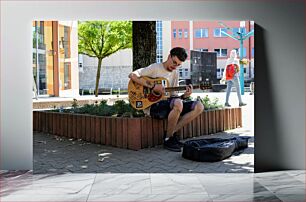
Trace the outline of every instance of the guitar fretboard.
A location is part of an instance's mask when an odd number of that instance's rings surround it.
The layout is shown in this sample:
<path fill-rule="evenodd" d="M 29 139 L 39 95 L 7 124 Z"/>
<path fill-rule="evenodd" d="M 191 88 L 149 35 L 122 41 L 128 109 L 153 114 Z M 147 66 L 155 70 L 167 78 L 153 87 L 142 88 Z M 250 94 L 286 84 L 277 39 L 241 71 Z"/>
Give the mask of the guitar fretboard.
<path fill-rule="evenodd" d="M 187 86 L 179 86 L 175 87 L 166 87 L 165 90 L 166 92 L 177 91 L 181 90 L 185 90 Z M 194 87 L 193 85 L 193 89 L 199 88 L 199 85 L 195 85 Z"/>

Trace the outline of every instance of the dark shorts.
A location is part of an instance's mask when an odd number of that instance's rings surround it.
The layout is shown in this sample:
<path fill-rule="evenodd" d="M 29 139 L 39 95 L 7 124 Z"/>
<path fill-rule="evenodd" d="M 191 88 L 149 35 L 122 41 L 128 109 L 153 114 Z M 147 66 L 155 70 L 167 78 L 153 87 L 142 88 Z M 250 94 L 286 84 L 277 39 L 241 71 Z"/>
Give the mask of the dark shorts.
<path fill-rule="evenodd" d="M 175 99 L 170 99 L 166 100 L 162 100 L 152 105 L 151 106 L 150 111 L 150 115 L 152 118 L 161 119 L 166 119 L 172 109 L 174 102 Z M 181 116 L 193 110 L 198 101 L 184 101 L 183 99 L 183 109 L 180 115 Z"/>

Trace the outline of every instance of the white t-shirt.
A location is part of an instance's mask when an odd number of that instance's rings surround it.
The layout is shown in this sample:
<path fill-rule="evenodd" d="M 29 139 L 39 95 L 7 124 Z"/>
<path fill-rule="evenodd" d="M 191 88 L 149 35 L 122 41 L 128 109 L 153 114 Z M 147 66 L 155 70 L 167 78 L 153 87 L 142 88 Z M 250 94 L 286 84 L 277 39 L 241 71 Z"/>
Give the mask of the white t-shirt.
<path fill-rule="evenodd" d="M 174 87 L 178 86 L 179 76 L 177 70 L 174 70 L 171 72 L 165 69 L 165 68 L 162 63 L 156 63 L 152 64 L 147 67 L 138 69 L 133 72 L 134 73 L 139 76 L 145 76 L 153 78 L 163 77 L 166 78 L 169 82 L 170 87 Z M 146 109 L 145 108 L 144 112 L 149 115 L 149 113 L 150 107 Z M 171 92 L 171 95 L 177 95 L 177 92 Z"/>
<path fill-rule="evenodd" d="M 134 73 L 138 74 L 140 76 L 145 76 L 153 78 L 163 77 L 167 79 L 169 81 L 169 85 L 172 87 L 178 86 L 178 72 L 175 70 L 171 72 L 165 69 L 165 68 L 162 63 L 156 63 L 152 64 L 147 67 L 138 69 L 133 72 Z"/>

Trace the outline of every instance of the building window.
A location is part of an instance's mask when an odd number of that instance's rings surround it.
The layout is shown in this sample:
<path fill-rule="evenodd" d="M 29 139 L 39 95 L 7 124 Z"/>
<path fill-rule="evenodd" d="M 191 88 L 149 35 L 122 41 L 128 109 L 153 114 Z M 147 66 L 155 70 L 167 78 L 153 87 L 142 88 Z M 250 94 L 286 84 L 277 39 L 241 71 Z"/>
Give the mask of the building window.
<path fill-rule="evenodd" d="M 224 68 L 217 67 L 217 79 L 221 79 L 223 76 Z"/>
<path fill-rule="evenodd" d="M 33 47 L 33 78 L 34 78 L 38 96 L 43 95 L 54 95 L 54 86 L 53 77 L 54 79 L 53 70 L 54 66 L 53 61 L 54 57 L 52 53 L 53 49 L 52 43 L 53 39 L 53 31 L 52 33 L 53 21 L 32 21 Z"/>
<path fill-rule="evenodd" d="M 254 31 L 254 21 L 250 21 L 251 29 L 250 31 Z"/>
<path fill-rule="evenodd" d="M 71 66 L 70 62 L 66 63 L 64 65 L 64 88 L 65 90 L 70 89 L 71 89 L 71 80 L 70 82 L 71 74 L 70 76 L 71 72 Z"/>
<path fill-rule="evenodd" d="M 64 27 L 64 35 L 65 36 L 61 37 L 62 46 L 64 47 L 64 54 L 65 58 L 71 58 L 70 43 L 70 33 L 71 31 L 69 27 L 65 26 Z"/>
<path fill-rule="evenodd" d="M 184 72 L 186 78 L 187 76 L 188 78 L 188 69 L 184 69 L 185 74 Z"/>
<path fill-rule="evenodd" d="M 176 29 L 173 29 L 173 38 L 176 38 Z"/>
<path fill-rule="evenodd" d="M 207 38 L 208 36 L 208 29 L 204 28 L 202 29 L 196 29 L 195 32 L 195 38 Z"/>
<path fill-rule="evenodd" d="M 184 76 L 183 75 L 182 69 L 179 69 L 179 76 L 180 78 Z"/>
<path fill-rule="evenodd" d="M 156 21 L 156 36 L 157 40 L 156 41 L 157 45 L 156 54 L 156 62 L 158 63 L 162 63 L 163 59 L 163 53 L 162 36 L 162 21 Z"/>
<path fill-rule="evenodd" d="M 237 50 L 237 54 L 240 58 L 240 48 L 235 48 L 236 52 Z M 246 57 L 246 48 L 243 48 L 243 53 L 242 57 Z"/>
<path fill-rule="evenodd" d="M 227 49 L 214 49 L 215 52 L 217 52 L 217 57 L 227 57 Z"/>
<path fill-rule="evenodd" d="M 188 29 L 184 29 L 184 38 L 188 38 Z"/>
<path fill-rule="evenodd" d="M 208 49 L 200 48 L 201 49 L 196 49 L 196 50 L 204 52 L 208 52 Z"/>
<path fill-rule="evenodd" d="M 178 32 L 178 38 L 182 38 L 182 29 L 179 29 Z"/>
<path fill-rule="evenodd" d="M 157 55 L 157 61 L 155 62 L 160 63 L 162 63 L 163 59 L 164 58 L 160 55 Z"/>
<path fill-rule="evenodd" d="M 236 35 L 239 33 L 246 33 L 246 28 L 233 28 L 233 34 Z"/>
<path fill-rule="evenodd" d="M 214 37 L 228 37 L 226 35 L 221 32 L 223 32 L 227 33 L 227 29 L 225 28 L 215 28 L 214 31 Z"/>
<path fill-rule="evenodd" d="M 64 90 L 71 89 L 71 34 L 72 28 L 68 26 L 61 24 L 60 23 L 58 28 L 59 34 L 59 50 L 60 50 L 58 54 L 61 59 L 60 60 L 58 64 L 59 65 L 60 89 L 60 90 Z"/>

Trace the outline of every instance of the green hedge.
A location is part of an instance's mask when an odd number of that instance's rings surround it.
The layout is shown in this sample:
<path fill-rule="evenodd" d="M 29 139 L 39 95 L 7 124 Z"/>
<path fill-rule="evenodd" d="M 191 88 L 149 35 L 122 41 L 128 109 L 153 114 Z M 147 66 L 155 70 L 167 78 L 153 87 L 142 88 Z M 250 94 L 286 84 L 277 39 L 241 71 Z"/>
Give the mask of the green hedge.
<path fill-rule="evenodd" d="M 87 114 L 101 116 L 106 116 L 127 117 L 144 117 L 145 115 L 143 111 L 134 109 L 131 105 L 123 100 L 119 100 L 115 101 L 114 105 L 108 105 L 106 100 L 102 100 L 99 104 L 97 100 L 95 104 L 87 104 L 80 107 L 78 104 L 78 102 L 75 98 L 72 103 L 71 108 L 67 109 L 63 109 L 63 108 L 53 110 L 53 111 L 70 113 Z M 217 102 L 219 102 L 218 98 L 213 99 L 211 102 L 210 97 L 206 96 L 203 98 L 198 97 L 196 100 L 200 100 L 203 105 L 205 110 L 210 110 L 214 109 L 223 108 L 224 107 Z M 195 100 L 194 98 L 190 97 L 186 100 Z"/>

